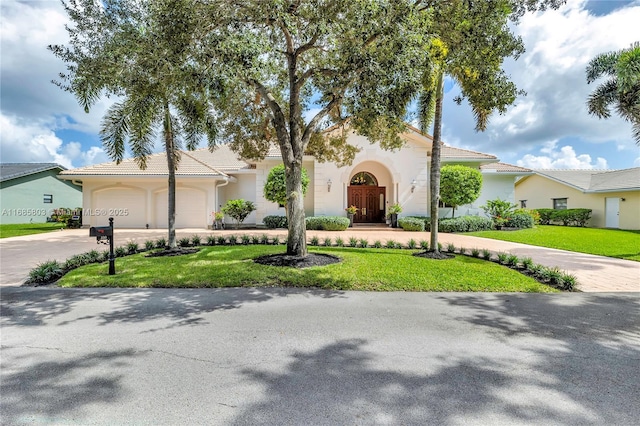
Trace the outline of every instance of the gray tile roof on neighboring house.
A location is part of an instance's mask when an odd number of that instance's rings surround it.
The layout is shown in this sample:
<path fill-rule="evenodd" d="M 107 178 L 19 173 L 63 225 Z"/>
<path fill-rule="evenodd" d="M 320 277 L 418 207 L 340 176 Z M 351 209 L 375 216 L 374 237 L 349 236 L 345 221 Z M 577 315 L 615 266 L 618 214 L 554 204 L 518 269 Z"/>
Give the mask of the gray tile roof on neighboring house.
<path fill-rule="evenodd" d="M 584 192 L 612 192 L 619 191 L 640 190 L 640 167 L 630 169 L 616 170 L 546 170 L 540 169 L 534 170 L 535 173 L 553 180 L 575 188 Z"/>
<path fill-rule="evenodd" d="M 175 176 L 227 176 L 226 173 L 251 168 L 248 163 L 237 159 L 237 155 L 230 150 L 227 145 L 220 145 L 212 153 L 206 148 L 190 151 L 181 151 L 181 158 Z M 126 176 L 130 175 L 141 176 L 166 176 L 168 173 L 165 153 L 157 153 L 149 156 L 147 160 L 147 169 L 141 170 L 134 159 L 127 159 L 118 164 L 114 162 L 99 164 L 65 171 L 60 174 L 66 176 Z"/>
<path fill-rule="evenodd" d="M 529 169 L 513 165 L 506 163 L 499 162 L 495 163 L 492 163 L 479 166 L 482 171 L 490 171 L 499 173 L 512 174 L 518 174 L 522 175 L 529 174 L 533 174 L 533 171 Z"/>
<path fill-rule="evenodd" d="M 0 180 L 2 182 L 37 173 L 53 169 L 66 170 L 66 168 L 56 163 L 2 163 L 0 166 Z"/>

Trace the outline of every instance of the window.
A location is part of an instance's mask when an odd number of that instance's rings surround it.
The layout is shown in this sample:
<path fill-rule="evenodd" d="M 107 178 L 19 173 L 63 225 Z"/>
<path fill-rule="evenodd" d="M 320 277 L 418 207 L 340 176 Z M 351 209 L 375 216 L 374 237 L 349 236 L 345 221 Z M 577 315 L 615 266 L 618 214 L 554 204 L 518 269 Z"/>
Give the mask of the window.
<path fill-rule="evenodd" d="M 53 195 L 51 194 L 44 194 L 43 202 L 49 204 L 53 203 Z"/>
<path fill-rule="evenodd" d="M 520 200 L 520 208 L 526 208 L 527 206 L 527 200 Z"/>
<path fill-rule="evenodd" d="M 554 198 L 553 201 L 553 209 L 567 209 L 567 198 Z"/>
<path fill-rule="evenodd" d="M 359 172 L 354 175 L 351 180 L 349 185 L 361 185 L 374 186 L 378 186 L 378 183 L 375 177 L 371 173 L 367 172 Z"/>

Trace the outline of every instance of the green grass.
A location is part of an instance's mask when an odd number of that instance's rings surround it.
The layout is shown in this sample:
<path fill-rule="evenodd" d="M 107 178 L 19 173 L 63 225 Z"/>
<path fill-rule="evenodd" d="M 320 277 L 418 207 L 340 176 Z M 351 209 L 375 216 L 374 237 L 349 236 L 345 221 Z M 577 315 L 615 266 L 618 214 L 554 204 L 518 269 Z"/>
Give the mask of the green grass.
<path fill-rule="evenodd" d="M 532 229 L 526 229 L 514 231 L 483 231 L 463 234 L 487 238 L 533 245 L 617 258 L 640 261 L 640 231 L 618 230 L 594 228 L 584 228 L 560 226 L 540 225 Z"/>
<path fill-rule="evenodd" d="M 56 222 L 51 223 L 15 224 L 0 224 L 0 238 L 5 238 L 50 232 L 64 228 L 64 224 Z"/>
<path fill-rule="evenodd" d="M 458 255 L 454 259 L 439 261 L 412 256 L 411 250 L 386 249 L 312 248 L 312 252 L 333 254 L 342 258 L 342 262 L 326 266 L 301 269 L 267 266 L 254 263 L 252 259 L 257 256 L 284 252 L 282 247 L 266 246 L 216 246 L 204 248 L 196 254 L 173 257 L 162 257 L 148 258 L 143 253 L 115 260 L 117 275 L 109 276 L 107 263 L 84 266 L 70 272 L 57 283 L 64 287 L 264 287 L 276 286 L 307 287 L 337 290 L 405 291 L 476 291 L 499 292 L 554 292 L 555 290 L 515 271 L 494 263 Z"/>

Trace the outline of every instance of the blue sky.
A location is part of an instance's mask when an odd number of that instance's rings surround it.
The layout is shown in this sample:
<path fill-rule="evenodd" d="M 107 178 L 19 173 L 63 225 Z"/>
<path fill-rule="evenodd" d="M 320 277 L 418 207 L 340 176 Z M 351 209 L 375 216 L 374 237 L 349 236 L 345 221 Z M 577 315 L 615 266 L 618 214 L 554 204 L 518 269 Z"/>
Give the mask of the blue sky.
<path fill-rule="evenodd" d="M 631 125 L 616 117 L 604 121 L 588 115 L 585 104 L 588 95 L 596 86 L 586 84 L 585 67 L 590 59 L 600 53 L 625 48 L 635 41 L 640 41 L 640 0 L 619 1 L 611 0 L 569 0 L 561 10 L 526 15 L 514 30 L 523 38 L 527 52 L 516 61 L 509 60 L 504 69 L 527 95 L 518 99 L 505 115 L 493 115 L 486 131 L 481 133 L 474 132 L 474 121 L 468 105 L 458 106 L 452 101 L 459 89 L 449 81 L 444 108 L 443 140 L 450 145 L 496 155 L 504 162 L 532 168 L 583 168 L 616 169 L 640 166 L 640 149 L 631 138 Z M 0 4 L 1 23 L 0 100 L 0 153 L 2 162 L 57 162 L 67 167 L 76 167 L 108 161 L 97 137 L 101 118 L 113 100 L 103 99 L 95 105 L 90 114 L 84 113 L 72 95 L 61 90 L 50 82 L 65 68 L 46 48 L 47 44 L 66 43 L 65 16 L 58 0 L 44 1 L 25 1 L 3 0 Z"/>

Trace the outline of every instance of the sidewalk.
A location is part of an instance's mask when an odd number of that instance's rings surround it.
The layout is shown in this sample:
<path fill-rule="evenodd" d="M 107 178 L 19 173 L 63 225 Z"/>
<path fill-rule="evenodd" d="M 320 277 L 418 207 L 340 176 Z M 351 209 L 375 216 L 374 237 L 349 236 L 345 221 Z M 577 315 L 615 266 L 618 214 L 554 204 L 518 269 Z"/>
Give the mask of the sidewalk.
<path fill-rule="evenodd" d="M 450 243 L 468 250 L 475 248 L 490 250 L 495 253 L 506 252 L 522 257 L 531 257 L 534 262 L 550 267 L 556 266 L 563 270 L 576 276 L 579 282 L 578 289 L 585 292 L 640 292 L 640 262 L 631 261 L 559 250 L 456 234 L 439 233 L 439 240 L 443 247 Z M 49 233 L 10 238 L 0 239 L 0 286 L 17 286 L 23 283 L 31 269 L 41 262 L 48 260 L 56 260 L 63 261 L 72 255 L 95 249 L 103 250 L 108 246 L 96 244 L 95 239 L 88 236 L 88 229 L 76 229 Z M 406 232 L 400 229 L 393 229 L 386 227 L 356 227 L 343 231 L 307 231 L 307 239 L 317 236 L 321 240 L 328 236 L 334 241 L 339 235 L 346 242 L 352 236 L 359 239 L 366 238 L 372 245 L 377 239 L 384 243 L 390 239 L 405 245 L 411 238 L 416 241 L 429 240 L 431 235 L 427 232 Z M 267 234 L 271 236 L 279 235 L 282 241 L 286 239 L 287 231 L 283 229 L 275 230 L 234 230 L 214 231 L 199 229 L 179 229 L 176 233 L 178 238 L 198 234 L 204 240 L 207 235 L 239 235 L 245 233 L 256 235 Z M 129 241 L 135 241 L 142 244 L 147 240 L 153 240 L 167 235 L 167 230 L 153 230 L 115 229 L 115 245 L 122 245 Z"/>

